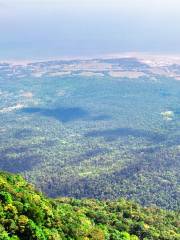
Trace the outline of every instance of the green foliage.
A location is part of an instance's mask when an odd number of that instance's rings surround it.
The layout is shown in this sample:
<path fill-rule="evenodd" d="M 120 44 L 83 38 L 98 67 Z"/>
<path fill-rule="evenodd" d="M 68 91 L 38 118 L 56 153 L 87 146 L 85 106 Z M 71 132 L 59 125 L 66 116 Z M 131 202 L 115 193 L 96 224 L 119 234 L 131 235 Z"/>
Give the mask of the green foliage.
<path fill-rule="evenodd" d="M 137 79 L 111 78 L 107 72 L 102 71 L 103 77 L 90 77 L 80 76 L 81 71 L 75 71 L 82 63 L 77 61 L 73 62 L 54 62 L 49 62 L 30 64 L 23 66 L 1 66 L 0 71 L 0 124 L 1 143 L 0 150 L 0 169 L 12 172 L 19 172 L 49 196 L 68 196 L 79 198 L 117 199 L 121 197 L 135 200 L 144 205 L 154 204 L 165 209 L 180 209 L 179 182 L 180 163 L 179 159 L 180 151 L 179 145 L 180 127 L 180 106 L 179 102 L 180 90 L 180 82 L 160 76 L 144 77 Z M 134 62 L 115 59 L 115 62 L 110 63 L 109 67 L 129 70 L 134 69 Z M 64 68 L 71 68 L 75 68 L 70 75 L 52 77 L 52 73 Z M 167 121 L 168 110 L 173 111 L 174 115 L 173 119 Z M 11 111 L 11 107 L 16 107 L 19 102 L 25 108 Z M 32 77 L 37 71 L 44 75 L 40 78 Z M 140 63 L 138 69 L 143 72 L 143 67 Z M 106 66 L 107 62 L 100 59 L 101 63 Z M 9 177 L 9 181 L 14 182 L 13 178 Z M 49 74 L 44 74 L 49 69 Z M 97 67 L 100 71 L 98 62 Z"/>
<path fill-rule="evenodd" d="M 10 194 L 7 192 L 1 191 L 0 194 L 0 200 L 4 203 L 12 203 L 12 199 Z"/>
<path fill-rule="evenodd" d="M 84 199 L 80 200 L 69 198 L 48 199 L 41 193 L 36 191 L 33 186 L 29 184 L 20 176 L 2 172 L 0 175 L 0 240 L 74 240 L 142 240 L 178 240 L 180 237 L 180 216 L 178 212 L 168 211 L 163 210 L 153 207 L 144 208 L 134 202 L 130 202 L 123 199 L 116 201 L 102 201 L 91 199 Z"/>

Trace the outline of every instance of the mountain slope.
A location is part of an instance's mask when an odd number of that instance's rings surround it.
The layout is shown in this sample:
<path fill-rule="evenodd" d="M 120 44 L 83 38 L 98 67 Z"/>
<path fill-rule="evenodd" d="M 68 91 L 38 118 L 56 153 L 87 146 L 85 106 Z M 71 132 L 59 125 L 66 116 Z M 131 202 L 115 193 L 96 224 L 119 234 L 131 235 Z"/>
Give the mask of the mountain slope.
<path fill-rule="evenodd" d="M 137 204 L 122 199 L 118 201 L 101 201 L 90 199 L 77 200 L 70 198 L 47 199 L 42 193 L 35 190 L 33 186 L 29 184 L 19 175 L 15 175 L 3 172 L 0 172 L 0 239 L 4 240 L 31 239 L 44 240 L 48 239 L 55 240 L 66 239 L 89 240 L 87 239 L 101 240 L 105 239 L 110 240 L 133 240 L 144 239 L 163 240 L 180 239 L 180 233 L 179 228 L 180 224 L 180 216 L 178 212 L 161 210 L 154 207 L 144 208 Z"/>

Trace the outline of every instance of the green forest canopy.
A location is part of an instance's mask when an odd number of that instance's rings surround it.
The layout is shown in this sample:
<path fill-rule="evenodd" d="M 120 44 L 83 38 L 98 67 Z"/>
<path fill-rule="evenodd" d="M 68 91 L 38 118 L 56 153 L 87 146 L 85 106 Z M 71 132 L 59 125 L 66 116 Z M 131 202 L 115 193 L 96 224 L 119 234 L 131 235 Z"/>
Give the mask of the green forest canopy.
<path fill-rule="evenodd" d="M 64 198 L 50 199 L 46 197 L 23 179 L 20 175 L 15 175 L 3 172 L 0 172 L 0 240 L 7 240 L 30 239 L 44 240 L 48 239 L 53 240 L 67 239 L 86 240 L 90 239 L 99 240 L 135 240 L 142 239 L 146 240 L 150 239 L 155 240 L 176 240 L 180 239 L 180 215 L 178 211 L 170 211 L 159 209 L 154 206 L 148 207 L 143 207 L 133 202 L 128 201 L 124 199 L 120 199 L 116 201 L 101 201 L 93 199 L 85 199 L 79 200 L 71 198 Z"/>

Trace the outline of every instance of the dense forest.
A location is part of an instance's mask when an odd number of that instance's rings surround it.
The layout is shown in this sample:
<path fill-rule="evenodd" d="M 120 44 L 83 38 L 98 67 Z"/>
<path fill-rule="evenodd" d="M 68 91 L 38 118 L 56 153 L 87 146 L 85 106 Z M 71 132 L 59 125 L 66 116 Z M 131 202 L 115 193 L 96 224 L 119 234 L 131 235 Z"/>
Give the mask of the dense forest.
<path fill-rule="evenodd" d="M 26 179 L 50 197 L 64 196 L 78 198 L 96 198 L 100 200 L 107 199 L 115 200 L 122 197 L 134 200 L 143 206 L 154 204 L 164 209 L 180 210 L 179 178 L 180 162 L 180 111 L 179 106 L 180 86 L 178 81 L 162 77 L 152 78 L 143 77 L 138 79 L 118 78 L 113 78 L 104 73 L 103 77 L 90 77 L 80 76 L 76 73 L 61 77 L 44 76 L 37 78 L 30 75 L 37 69 L 43 71 L 62 68 L 62 63 L 45 63 L 30 65 L 21 69 L 19 66 L 16 71 L 19 75 L 14 78 L 9 77 L 9 74 L 14 74 L 10 67 L 6 66 L 4 70 L 7 74 L 0 73 L 1 96 L 0 101 L 0 139 L 1 143 L 0 150 L 0 170 L 22 174 Z M 126 70 L 133 66 L 139 66 L 138 63 L 118 60 L 114 68 L 119 66 L 126 65 Z M 166 116 L 170 112 L 171 120 Z M 144 65 L 140 66 L 140 70 L 144 69 Z M 69 61 L 66 67 L 71 67 Z"/>
<path fill-rule="evenodd" d="M 10 174 L 2 171 L 0 174 L 0 240 L 16 240 L 20 239 L 27 240 L 35 239 L 40 240 L 52 240 L 69 239 L 86 240 L 90 239 L 99 240 L 136 240 L 140 239 L 165 240 L 176 240 L 180 239 L 180 216 L 179 212 L 163 210 L 153 206 L 147 207 L 143 207 L 133 202 L 128 201 L 124 199 L 120 199 L 116 201 L 102 201 L 91 199 L 85 199 L 79 200 L 71 198 L 63 198 L 51 199 L 46 197 L 27 182 L 19 175 Z"/>

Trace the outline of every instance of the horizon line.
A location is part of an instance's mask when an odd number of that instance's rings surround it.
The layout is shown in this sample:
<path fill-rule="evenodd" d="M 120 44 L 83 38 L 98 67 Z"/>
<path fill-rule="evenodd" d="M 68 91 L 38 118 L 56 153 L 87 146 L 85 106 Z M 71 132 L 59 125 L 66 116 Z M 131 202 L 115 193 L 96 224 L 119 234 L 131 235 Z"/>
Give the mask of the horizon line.
<path fill-rule="evenodd" d="M 121 58 L 146 58 L 150 57 L 157 58 L 162 58 L 166 57 L 180 60 L 180 53 L 174 54 L 176 53 L 168 53 L 148 52 L 144 52 L 138 51 L 140 52 L 121 52 L 104 54 L 90 55 L 75 55 L 73 56 L 69 55 L 49 57 L 40 57 L 24 58 L 20 58 L 14 59 L 16 58 L 4 59 L 0 59 L 0 64 L 6 63 L 14 65 L 15 64 L 24 65 L 28 64 L 41 62 L 56 61 L 65 61 L 80 60 L 78 61 L 89 60 L 107 59 L 114 58 L 114 59 Z"/>

